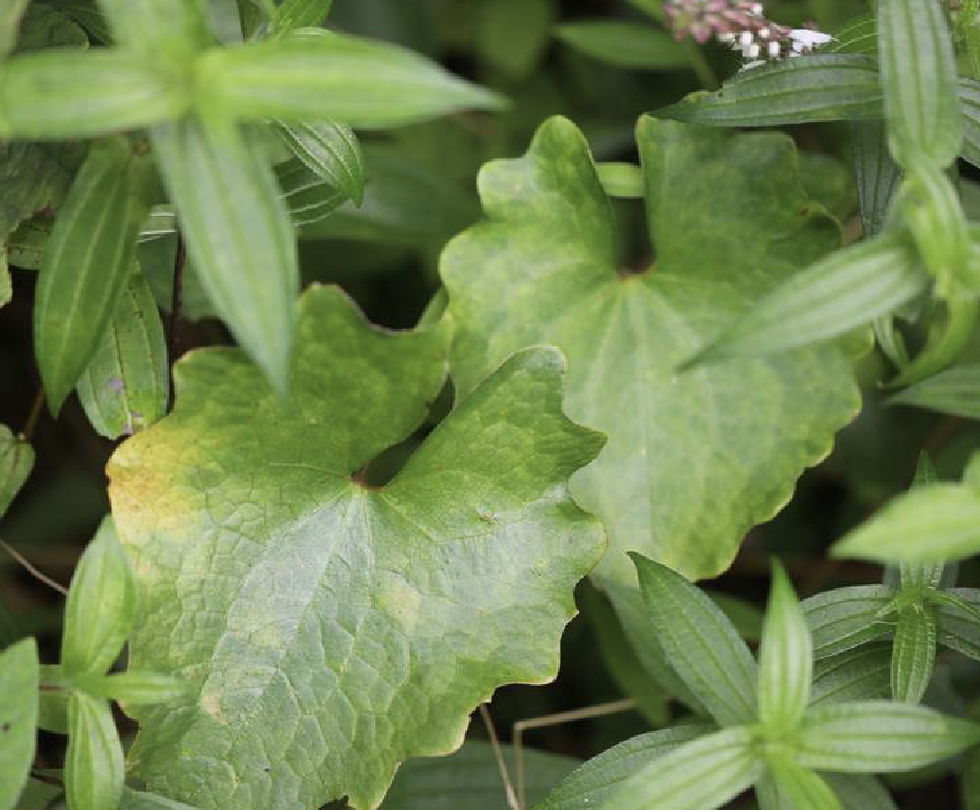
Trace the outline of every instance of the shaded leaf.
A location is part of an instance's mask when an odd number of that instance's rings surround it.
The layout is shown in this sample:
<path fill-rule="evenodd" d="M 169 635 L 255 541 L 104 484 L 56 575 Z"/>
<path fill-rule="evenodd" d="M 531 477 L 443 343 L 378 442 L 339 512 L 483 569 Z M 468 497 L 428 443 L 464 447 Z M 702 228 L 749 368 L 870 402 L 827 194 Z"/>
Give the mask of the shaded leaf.
<path fill-rule="evenodd" d="M 758 668 L 746 645 L 721 611 L 706 595 L 671 569 L 637 555 L 633 555 L 644 599 L 659 641 L 671 666 L 720 725 L 752 722 L 756 715 Z"/>
<path fill-rule="evenodd" d="M 487 219 L 454 239 L 443 253 L 440 268 L 457 329 L 452 354 L 452 377 L 459 392 L 469 390 L 514 350 L 540 343 L 558 344 L 569 358 L 568 410 L 572 417 L 605 431 L 611 440 L 598 461 L 572 479 L 577 500 L 604 520 L 612 543 L 599 571 L 628 583 L 634 578 L 624 552 L 635 549 L 691 577 L 713 576 L 726 569 L 747 529 L 778 511 L 803 468 L 827 454 L 833 432 L 848 421 L 859 405 L 849 361 L 834 347 L 712 367 L 681 376 L 674 372 L 721 324 L 744 315 L 758 298 L 839 243 L 837 227 L 799 188 L 794 147 L 782 134 L 741 135 L 643 118 L 637 134 L 648 191 L 648 225 L 657 260 L 633 269 L 618 266 L 613 215 L 581 133 L 566 119 L 554 118 L 543 124 L 524 159 L 491 162 L 481 171 L 479 183 Z"/>
<path fill-rule="evenodd" d="M 856 647 L 890 632 L 893 628 L 888 624 L 878 620 L 881 610 L 887 606 L 894 596 L 894 589 L 881 585 L 847 587 L 822 592 L 802 601 L 801 607 L 807 619 L 813 641 L 815 659 L 819 660 Z"/>
<path fill-rule="evenodd" d="M 197 275 L 219 315 L 280 394 L 287 391 L 289 360 L 294 334 L 295 301 L 299 288 L 299 272 L 293 230 L 273 175 L 257 143 L 231 123 L 219 118 L 201 119 L 190 117 L 152 130 L 152 140 L 168 193 L 180 212 L 181 226 Z"/>
<path fill-rule="evenodd" d="M 604 807 L 604 803 L 628 780 L 640 770 L 659 758 L 685 744 L 711 733 L 715 729 L 713 725 L 691 723 L 678 725 L 633 737 L 607 750 L 583 764 L 570 774 L 553 789 L 541 803 L 533 806 L 533 810 L 579 810 L 584 807 Z"/>
<path fill-rule="evenodd" d="M 887 404 L 912 406 L 972 419 L 980 419 L 980 365 L 961 365 L 943 371 L 895 394 L 887 400 Z"/>
<path fill-rule="evenodd" d="M 934 606 L 937 618 L 937 638 L 939 643 L 980 662 L 980 624 L 974 611 L 980 609 L 980 590 L 964 588 L 951 588 L 944 593 L 957 598 L 970 606 L 973 610 L 965 610 L 954 601 L 937 602 Z"/>
<path fill-rule="evenodd" d="M 279 6 L 273 19 L 273 34 L 281 34 L 302 28 L 322 25 L 330 12 L 333 0 L 286 0 Z"/>
<path fill-rule="evenodd" d="M 852 122 L 850 126 L 852 156 L 865 238 L 875 236 L 883 230 L 888 207 L 901 179 L 901 171 L 888 152 L 886 145 L 886 131 L 883 123 L 878 121 Z"/>
<path fill-rule="evenodd" d="M 316 123 L 278 124 L 276 128 L 281 138 L 296 158 L 320 179 L 327 183 L 358 205 L 363 201 L 365 174 L 363 158 L 356 136 L 348 126 L 327 121 L 321 121 Z"/>
<path fill-rule="evenodd" d="M 877 37 L 881 79 L 890 150 L 898 162 L 907 167 L 923 159 L 943 169 L 957 157 L 963 135 L 957 91 L 957 74 L 951 37 L 946 21 L 946 12 L 941 4 L 916 0 L 882 0 L 876 6 Z"/>
<path fill-rule="evenodd" d="M 166 410 L 169 394 L 169 367 L 163 325 L 150 287 L 138 268 L 132 274 L 117 303 L 111 319 L 89 364 L 76 386 L 79 398 L 92 426 L 103 436 L 113 439 L 136 432 L 161 418 Z"/>
<path fill-rule="evenodd" d="M 74 691 L 69 701 L 69 736 L 64 775 L 67 801 L 71 810 L 105 810 L 118 807 L 122 794 L 124 781 L 123 750 L 108 702 Z"/>
<path fill-rule="evenodd" d="M 45 250 L 38 280 L 34 311 L 35 350 L 50 410 L 56 415 L 94 355 L 132 268 L 139 230 L 147 211 L 146 186 L 151 168 L 147 158 L 134 155 L 126 139 L 103 140 L 92 147 L 63 204 Z"/>
<path fill-rule="evenodd" d="M 119 654 L 132 626 L 136 605 L 135 585 L 129 563 L 116 535 L 111 517 L 106 517 L 76 566 L 67 597 L 61 653 L 61 664 L 66 676 L 89 673 L 101 674 L 107 671 Z"/>
<path fill-rule="evenodd" d="M 278 118 L 289 121 L 328 118 L 357 127 L 391 127 L 428 119 L 461 109 L 497 109 L 504 103 L 498 95 L 454 76 L 421 55 L 395 45 L 339 34 L 309 30 L 279 40 L 254 43 L 231 49 L 214 49 L 203 56 L 197 72 L 199 91 L 222 112 L 246 119 Z"/>
<path fill-rule="evenodd" d="M 477 56 L 492 68 L 501 72 L 509 79 L 525 79 L 538 63 L 549 42 L 552 25 L 557 13 L 556 3 L 552 0 L 523 0 L 519 4 L 508 0 L 482 0 L 474 9 L 475 40 L 474 45 Z"/>
<path fill-rule="evenodd" d="M 667 33 L 647 25 L 609 20 L 591 20 L 563 24 L 555 29 L 557 37 L 578 50 L 603 62 L 626 69 L 651 70 L 682 69 L 688 67 L 689 59 L 685 47 Z"/>
<path fill-rule="evenodd" d="M 602 810 L 650 810 L 667 806 L 672 810 L 712 810 L 723 805 L 752 785 L 762 772 L 762 764 L 753 749 L 751 731 L 743 726 L 716 732 L 689 742 L 654 760 L 625 781 L 602 806 Z"/>
<path fill-rule="evenodd" d="M 29 443 L 13 434 L 6 426 L 0 424 L 0 517 L 2 517 L 30 474 L 34 461 L 34 451 Z"/>
<path fill-rule="evenodd" d="M 27 781 L 35 753 L 38 706 L 38 661 L 37 646 L 34 638 L 26 638 L 0 653 L 0 739 L 0 810 L 13 810 Z"/>
<path fill-rule="evenodd" d="M 804 58 L 780 60 L 737 74 L 714 93 L 697 94 L 684 101 L 656 111 L 655 116 L 711 126 L 779 126 L 787 124 L 839 120 L 876 120 L 883 116 L 882 99 L 876 61 L 870 57 L 858 54 L 816 54 Z"/>
<path fill-rule="evenodd" d="M 885 773 L 909 770 L 925 766 L 949 757 L 980 741 L 980 726 L 970 721 L 945 716 L 922 706 L 886 701 L 867 701 L 836 704 L 810 709 L 794 741 L 798 764 L 809 768 L 850 773 Z"/>
<path fill-rule="evenodd" d="M 21 19 L 28 4 L 29 0 L 7 0 L 0 9 L 0 59 L 8 55 L 13 48 L 17 38 Z"/>
<path fill-rule="evenodd" d="M 868 644 L 820 659 L 814 666 L 810 705 L 814 706 L 858 700 L 883 699 L 890 697 L 890 673 L 892 654 L 892 644 Z"/>
<path fill-rule="evenodd" d="M 190 693 L 183 706 L 138 711 L 141 729 L 130 758 L 151 789 L 203 807 L 314 808 L 345 794 L 357 809 L 378 806 L 400 760 L 449 752 L 458 746 L 470 712 L 503 682 L 547 682 L 557 671 L 558 637 L 573 611 L 572 588 L 598 559 L 603 545 L 601 526 L 571 503 L 564 481 L 598 452 L 602 438 L 571 423 L 561 413 L 562 360 L 554 350 L 538 349 L 518 354 L 434 430 L 392 482 L 379 489 L 362 485 L 355 475 L 368 461 L 417 430 L 444 381 L 448 333 L 446 325 L 398 335 L 369 329 L 342 293 L 317 287 L 302 296 L 290 400 L 279 400 L 239 351 L 218 348 L 189 354 L 176 367 L 177 402 L 170 416 L 121 445 L 109 465 L 114 516 L 141 577 L 142 612 L 131 646 L 132 668 L 187 675 Z M 228 559 L 229 544 L 246 552 Z"/>
<path fill-rule="evenodd" d="M 842 801 L 845 810 L 897 810 L 897 806 L 888 792 L 876 778 L 859 774 L 848 774 L 824 773 L 823 777 Z"/>
<path fill-rule="evenodd" d="M 53 800 L 62 793 L 60 787 L 30 777 L 27 782 L 15 810 L 46 810 L 51 805 Z"/>
<path fill-rule="evenodd" d="M 960 75 L 958 79 L 958 92 L 963 130 L 963 141 L 960 148 L 960 156 L 975 166 L 980 167 L 980 81 Z"/>
<path fill-rule="evenodd" d="M 873 55 L 877 54 L 877 40 L 876 21 L 874 12 L 867 12 L 850 20 L 834 32 L 832 41 L 823 46 L 822 53 L 852 53 Z"/>

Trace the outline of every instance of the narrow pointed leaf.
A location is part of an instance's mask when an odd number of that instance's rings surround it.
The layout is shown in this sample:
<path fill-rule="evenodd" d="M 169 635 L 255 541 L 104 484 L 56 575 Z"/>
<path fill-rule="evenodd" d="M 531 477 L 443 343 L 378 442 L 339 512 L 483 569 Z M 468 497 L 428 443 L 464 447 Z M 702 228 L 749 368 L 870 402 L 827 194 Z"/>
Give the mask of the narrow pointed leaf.
<path fill-rule="evenodd" d="M 778 126 L 787 124 L 839 120 L 876 120 L 883 116 L 881 88 L 875 59 L 859 54 L 816 54 L 804 58 L 780 60 L 737 74 L 718 91 L 694 97 L 654 112 L 655 116 L 711 126 Z"/>
<path fill-rule="evenodd" d="M 118 540 L 111 517 L 107 517 L 81 557 L 73 575 L 66 604 L 61 653 L 61 663 L 66 676 L 89 673 L 104 674 L 117 658 L 129 634 L 134 618 L 136 603 L 135 584 L 128 560 Z"/>
<path fill-rule="evenodd" d="M 933 590 L 940 588 L 945 568 L 944 562 L 920 563 L 913 563 L 903 560 L 899 565 L 899 580 L 901 588 L 914 587 L 923 587 Z M 937 474 L 928 454 L 921 452 L 913 480 L 913 486 L 918 486 L 935 483 L 939 480 Z"/>
<path fill-rule="evenodd" d="M 901 171 L 889 153 L 886 143 L 886 131 L 883 123 L 879 121 L 852 122 L 850 126 L 852 156 L 857 186 L 858 196 L 865 237 L 869 238 L 880 233 L 884 226 L 886 214 L 901 177 Z"/>
<path fill-rule="evenodd" d="M 861 645 L 867 642 L 885 635 L 892 630 L 892 625 L 876 620 L 881 610 L 889 604 L 895 594 L 894 590 L 882 585 L 846 587 L 823 592 L 803 601 L 801 607 L 807 619 L 813 641 L 815 659 L 819 660 Z"/>
<path fill-rule="evenodd" d="M 276 130 L 293 155 L 321 180 L 330 185 L 358 205 L 362 203 L 366 178 L 362 153 L 355 134 L 348 126 L 327 121 L 314 123 L 276 124 Z"/>
<path fill-rule="evenodd" d="M 275 167 L 276 180 L 281 190 L 282 198 L 294 226 L 299 227 L 316 223 L 321 221 L 350 200 L 349 196 L 331 183 L 323 180 L 298 159 L 293 158 Z"/>
<path fill-rule="evenodd" d="M 169 368 L 163 326 L 152 292 L 141 272 L 136 268 L 119 298 L 111 319 L 95 353 L 77 385 L 79 398 L 89 420 L 98 433 L 110 439 L 132 434 L 160 419 L 165 413 L 169 395 Z"/>
<path fill-rule="evenodd" d="M 179 116 L 188 108 L 190 101 L 187 91 L 179 84 L 167 81 L 135 54 L 120 50 L 101 49 L 88 52 L 53 49 L 16 56 L 6 61 L 0 74 L 0 139 L 59 140 L 99 136 L 106 133 L 142 128 Z"/>
<path fill-rule="evenodd" d="M 911 406 L 971 419 L 980 419 L 980 365 L 970 364 L 951 368 L 899 392 L 888 399 L 887 404 Z"/>
<path fill-rule="evenodd" d="M 281 35 L 297 29 L 320 26 L 325 22 L 334 0 L 285 0 L 278 8 L 276 15 L 273 20 L 273 34 Z"/>
<path fill-rule="evenodd" d="M 117 701 L 124 704 L 147 705 L 173 703 L 181 700 L 187 692 L 187 682 L 179 678 L 158 673 L 128 670 L 107 675 L 90 673 L 76 676 L 71 679 L 72 685 L 93 697 Z"/>
<path fill-rule="evenodd" d="M 257 144 L 235 126 L 220 118 L 204 120 L 191 117 L 152 130 L 153 143 L 169 193 L 180 213 L 182 229 L 199 278 L 217 312 L 279 393 L 285 392 L 294 330 L 294 307 L 299 288 L 299 270 L 293 231 L 274 177 Z"/>
<path fill-rule="evenodd" d="M 970 721 L 945 716 L 923 706 L 887 701 L 865 701 L 831 705 L 810 709 L 796 736 L 795 748 L 799 764 L 817 770 L 839 771 L 846 773 L 889 773 L 923 767 L 954 755 L 980 741 L 980 726 Z"/>
<path fill-rule="evenodd" d="M 940 3 L 917 0 L 880 0 L 876 7 L 879 59 L 890 150 L 899 162 L 906 166 L 923 159 L 943 169 L 955 159 L 960 149 L 963 133 L 957 89 L 957 75 L 951 37 L 946 21 L 946 11 Z"/>
<path fill-rule="evenodd" d="M 848 21 L 833 33 L 834 39 L 822 48 L 822 53 L 852 53 L 873 55 L 877 54 L 877 35 L 875 13 L 867 12 Z"/>
<path fill-rule="evenodd" d="M 714 725 L 689 723 L 678 725 L 636 736 L 608 749 L 579 767 L 570 774 L 549 793 L 544 801 L 534 806 L 532 810 L 579 810 L 584 807 L 602 808 L 607 800 L 629 779 L 641 769 L 681 746 L 715 731 Z"/>
<path fill-rule="evenodd" d="M 128 142 L 122 138 L 103 141 L 93 146 L 61 209 L 46 248 L 39 276 L 34 311 L 35 349 L 50 408 L 55 415 L 87 367 L 100 342 L 133 266 L 138 233 L 147 212 L 146 185 L 151 167 L 147 158 L 133 155 Z"/>
<path fill-rule="evenodd" d="M 667 33 L 649 25 L 608 20 L 595 20 L 563 24 L 556 29 L 557 37 L 577 50 L 602 62 L 626 69 L 637 70 L 665 70 L 689 67 L 689 57 L 686 47 Z"/>
<path fill-rule="evenodd" d="M 0 9 L 0 59 L 6 57 L 13 48 L 16 42 L 21 19 L 28 4 L 29 0 L 7 0 Z"/>
<path fill-rule="evenodd" d="M 199 91 L 217 108 L 236 117 L 251 119 L 275 118 L 291 121 L 328 118 L 357 127 L 390 127 L 421 121 L 462 109 L 498 109 L 503 100 L 495 94 L 452 75 L 438 65 L 413 52 L 392 44 L 322 31 L 297 34 L 279 40 L 248 44 L 232 49 L 215 49 L 204 56 L 197 72 Z"/>
<path fill-rule="evenodd" d="M 859 774 L 826 773 L 822 775 L 840 799 L 845 810 L 898 810 L 897 806 L 888 792 L 876 778 Z"/>
<path fill-rule="evenodd" d="M 800 766 L 790 754 L 779 752 L 766 755 L 767 770 L 781 799 L 795 810 L 843 810 L 843 805 L 831 787 L 816 773 Z"/>
<path fill-rule="evenodd" d="M 670 663 L 687 686 L 717 721 L 722 725 L 751 722 L 756 716 L 758 668 L 745 643 L 718 607 L 696 587 L 669 568 L 634 554 L 641 589 L 657 635 Z"/>
<path fill-rule="evenodd" d="M 813 664 L 813 647 L 810 632 L 792 586 L 782 566 L 774 560 L 772 587 L 764 620 L 759 658 L 759 678 L 758 693 L 760 721 L 767 726 L 777 728 L 793 728 L 801 718 L 808 703 Z"/>
<path fill-rule="evenodd" d="M 818 661 L 814 667 L 810 706 L 815 706 L 859 700 L 886 699 L 891 695 L 890 677 L 892 650 L 891 644 L 874 643 L 856 647 Z"/>
<path fill-rule="evenodd" d="M 965 610 L 952 601 L 935 603 L 937 622 L 937 638 L 939 643 L 980 662 L 980 624 L 975 613 L 980 609 L 980 590 L 964 588 L 952 588 L 945 592 L 970 606 L 973 610 Z"/>
<path fill-rule="evenodd" d="M 34 757 L 36 745 L 38 705 L 38 661 L 36 641 L 32 638 L 27 638 L 0 652 L 0 810 L 13 810 L 26 783 Z"/>
<path fill-rule="evenodd" d="M 929 284 L 929 278 L 912 247 L 903 237 L 887 235 L 875 238 L 834 253 L 793 277 L 756 304 L 752 310 L 722 333 L 684 365 L 690 366 L 734 357 L 756 357 L 817 343 L 841 336 L 882 316 L 888 315 L 923 292 Z"/>
<path fill-rule="evenodd" d="M 601 810 L 711 810 L 723 805 L 752 785 L 761 774 L 763 766 L 752 746 L 752 733 L 745 727 L 736 727 L 716 732 L 687 743 L 646 765 L 623 783 L 601 806 Z"/>
<path fill-rule="evenodd" d="M 399 334 L 371 329 L 341 291 L 315 286 L 301 297 L 289 401 L 278 398 L 240 351 L 217 348 L 190 353 L 176 366 L 176 405 L 169 416 L 123 443 L 109 463 L 110 495 L 121 535 L 140 575 L 141 615 L 130 646 L 132 668 L 186 676 L 190 692 L 179 706 L 135 709 L 142 729 L 130 755 L 150 789 L 192 804 L 241 810 L 312 810 L 346 795 L 352 808 L 377 808 L 400 762 L 411 757 L 445 754 L 459 746 L 473 709 L 503 683 L 548 681 L 557 673 L 558 639 L 574 611 L 572 588 L 596 564 L 605 543 L 600 523 L 574 505 L 567 491 L 567 478 L 597 455 L 603 438 L 569 421 L 562 412 L 563 358 L 546 347 L 519 353 L 464 401 L 429 435 L 392 481 L 381 487 L 363 485 L 356 474 L 369 462 L 417 431 L 445 381 L 448 323 Z M 202 607 L 227 621 L 200 621 Z M 244 551 L 229 564 L 228 543 Z"/>
<path fill-rule="evenodd" d="M 958 79 L 958 94 L 960 105 L 962 122 L 964 130 L 960 156 L 975 166 L 980 167 L 980 81 L 960 75 Z"/>
<path fill-rule="evenodd" d="M 937 631 L 935 618 L 929 608 L 924 610 L 906 609 L 900 613 L 894 637 L 891 670 L 891 680 L 892 696 L 895 700 L 918 704 L 924 694 L 932 674 L 935 660 Z"/>
<path fill-rule="evenodd" d="M 124 767 L 122 747 L 108 702 L 75 691 L 71 696 L 69 706 L 69 738 L 64 773 L 67 803 L 71 810 L 107 810 L 118 807 L 124 786 Z"/>
<path fill-rule="evenodd" d="M 34 464 L 34 452 L 30 444 L 16 436 L 5 426 L 0 423 L 0 517 L 2 517 L 28 477 Z"/>

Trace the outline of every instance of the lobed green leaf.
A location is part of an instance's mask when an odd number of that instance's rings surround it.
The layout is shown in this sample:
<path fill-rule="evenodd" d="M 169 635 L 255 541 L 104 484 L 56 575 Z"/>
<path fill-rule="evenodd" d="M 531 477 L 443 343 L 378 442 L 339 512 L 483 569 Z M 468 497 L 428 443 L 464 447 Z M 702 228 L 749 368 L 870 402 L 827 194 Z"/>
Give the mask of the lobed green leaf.
<path fill-rule="evenodd" d="M 281 395 L 287 392 L 289 361 L 295 328 L 295 300 L 299 290 L 299 269 L 293 230 L 273 174 L 256 140 L 222 117 L 188 117 L 152 130 L 153 144 L 168 192 L 180 213 L 180 225 L 199 279 L 223 321 Z"/>
<path fill-rule="evenodd" d="M 117 537 L 112 518 L 106 517 L 78 562 L 72 578 L 66 603 L 60 662 L 67 677 L 82 674 L 104 674 L 115 661 L 128 637 L 135 617 L 136 601 L 135 584 L 129 562 Z"/>

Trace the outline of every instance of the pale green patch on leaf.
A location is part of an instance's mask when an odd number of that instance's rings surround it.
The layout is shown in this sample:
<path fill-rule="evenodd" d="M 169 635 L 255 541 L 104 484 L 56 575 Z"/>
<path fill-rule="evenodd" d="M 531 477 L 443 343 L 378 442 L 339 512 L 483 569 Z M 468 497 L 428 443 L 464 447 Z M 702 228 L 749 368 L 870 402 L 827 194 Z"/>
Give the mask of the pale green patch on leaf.
<path fill-rule="evenodd" d="M 111 439 L 132 434 L 152 424 L 164 415 L 169 397 L 169 368 L 163 326 L 151 289 L 138 268 L 131 275 L 117 302 L 111 319 L 88 366 L 77 384 L 79 398 L 91 424 L 99 434 Z"/>
<path fill-rule="evenodd" d="M 189 697 L 181 706 L 138 711 L 142 729 L 129 757 L 136 772 L 156 792 L 206 808 L 314 808 L 346 794 L 354 808 L 378 807 L 399 763 L 412 756 L 446 754 L 460 745 L 470 711 L 502 683 L 547 681 L 556 675 L 560 631 L 573 613 L 572 588 L 593 566 L 604 548 L 602 527 L 572 502 L 565 483 L 572 472 L 592 460 L 603 444 L 601 437 L 570 422 L 561 412 L 562 357 L 553 349 L 535 349 L 516 355 L 442 421 L 390 483 L 378 489 L 361 484 L 356 474 L 380 452 L 414 433 L 445 381 L 448 324 L 397 335 L 370 329 L 341 292 L 315 287 L 301 298 L 289 400 L 279 399 L 239 351 L 215 348 L 190 354 L 176 366 L 176 404 L 173 413 L 120 447 L 109 466 L 114 514 L 141 583 L 142 611 L 130 648 L 135 669 L 182 674 L 190 683 Z"/>
<path fill-rule="evenodd" d="M 118 732 L 108 703 L 79 692 L 73 692 L 69 702 L 69 738 L 64 773 L 67 803 L 71 810 L 105 810 L 118 807 L 124 786 L 124 756 Z"/>
<path fill-rule="evenodd" d="M 759 718 L 764 726 L 775 729 L 796 727 L 809 701 L 813 662 L 813 646 L 810 632 L 789 578 L 781 565 L 773 561 L 773 584 L 764 620 L 759 657 L 759 682 L 758 686 Z"/>
<path fill-rule="evenodd" d="M 12 433 L 9 428 L 0 423 L 0 517 L 2 517 L 30 474 L 34 461 L 34 452 L 30 444 Z"/>
<path fill-rule="evenodd" d="M 206 118 L 190 117 L 153 129 L 152 139 L 166 187 L 180 214 L 180 222 L 198 277 L 223 321 L 281 395 L 288 389 L 289 356 L 293 345 L 295 300 L 299 290 L 299 272 L 294 233 L 273 174 L 258 143 L 236 125 L 218 116 Z"/>
<path fill-rule="evenodd" d="M 598 461 L 572 479 L 575 498 L 605 521 L 612 547 L 599 570 L 627 582 L 635 577 L 624 552 L 635 549 L 692 577 L 713 576 L 727 568 L 748 528 L 772 516 L 790 496 L 796 476 L 828 453 L 834 432 L 849 421 L 860 405 L 848 360 L 833 346 L 714 366 L 676 375 L 675 366 L 692 355 L 722 324 L 746 315 L 761 297 L 839 244 L 838 226 L 801 189 L 796 173 L 796 151 L 785 135 L 741 135 L 643 118 L 637 136 L 646 180 L 648 220 L 655 261 L 633 273 L 617 265 L 612 213 L 582 134 L 565 118 L 545 122 L 524 159 L 492 162 L 481 171 L 479 183 L 487 220 L 456 237 L 442 255 L 441 270 L 457 329 L 452 358 L 453 380 L 461 393 L 471 389 L 514 350 L 540 343 L 557 344 L 569 357 L 568 410 L 572 418 L 607 432 L 610 441 Z"/>
<path fill-rule="evenodd" d="M 937 762 L 954 755 L 980 741 L 980 726 L 970 721 L 945 716 L 931 709 L 916 705 L 885 701 L 866 701 L 824 706 L 809 710 L 795 738 L 794 746 L 798 763 L 808 768 L 849 773 L 885 773 L 909 770 Z"/>
<path fill-rule="evenodd" d="M 659 807 L 674 810 L 712 810 L 725 804 L 751 786 L 762 773 L 763 765 L 754 749 L 752 732 L 743 726 L 719 731 L 693 740 L 654 760 L 625 781 L 602 806 L 602 810 L 654 810 Z"/>
<path fill-rule="evenodd" d="M 66 676 L 91 673 L 104 674 L 117 658 L 129 634 L 136 608 L 136 592 L 130 565 L 117 536 L 111 517 L 107 517 L 81 557 L 73 575 L 66 604 L 60 663 Z"/>
<path fill-rule="evenodd" d="M 684 45 L 665 32 L 647 25 L 609 20 L 586 20 L 561 25 L 556 30 L 557 37 L 577 50 L 608 64 L 627 69 L 660 71 L 688 67 L 689 61 L 688 53 Z"/>
<path fill-rule="evenodd" d="M 32 637 L 19 642 L 0 653 L 0 810 L 13 810 L 28 778 L 35 752 L 38 708 L 38 659 L 36 643 Z"/>
<path fill-rule="evenodd" d="M 756 716 L 758 668 L 747 646 L 718 607 L 701 591 L 671 569 L 633 554 L 641 587 L 653 628 L 671 666 L 720 725 L 752 722 Z"/>
<path fill-rule="evenodd" d="M 586 807 L 600 808 L 628 780 L 641 769 L 668 753 L 715 730 L 713 725 L 701 723 L 690 723 L 677 725 L 631 738 L 605 751 L 582 765 L 570 774 L 538 805 L 533 805 L 533 810 L 579 810 Z"/>

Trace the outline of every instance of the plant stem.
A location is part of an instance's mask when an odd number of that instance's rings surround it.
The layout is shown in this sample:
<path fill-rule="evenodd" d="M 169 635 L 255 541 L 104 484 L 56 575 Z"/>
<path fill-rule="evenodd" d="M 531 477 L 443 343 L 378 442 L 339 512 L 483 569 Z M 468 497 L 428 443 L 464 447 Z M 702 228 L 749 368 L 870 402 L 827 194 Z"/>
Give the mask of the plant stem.
<path fill-rule="evenodd" d="M 46 585 L 57 591 L 64 596 L 67 596 L 68 590 L 62 585 L 41 572 L 35 567 L 22 555 L 3 540 L 0 538 L 0 545 L 9 555 L 29 572 L 33 576 L 41 582 Z"/>
<path fill-rule="evenodd" d="M 720 84 L 713 70 L 705 58 L 696 43 L 689 39 L 684 41 L 684 47 L 693 70 L 704 87 L 709 90 L 715 90 L 719 88 Z"/>
<path fill-rule="evenodd" d="M 30 442 L 35 431 L 42 412 L 45 399 L 45 393 L 43 385 L 39 387 L 23 429 L 21 432 L 25 440 Z"/>

